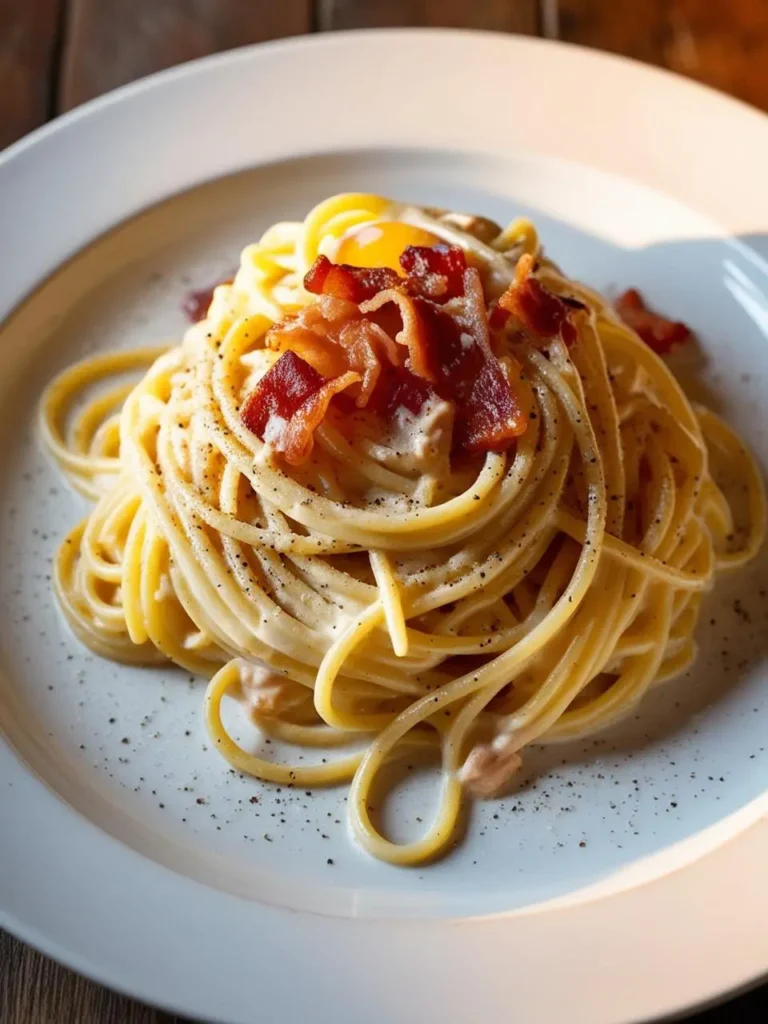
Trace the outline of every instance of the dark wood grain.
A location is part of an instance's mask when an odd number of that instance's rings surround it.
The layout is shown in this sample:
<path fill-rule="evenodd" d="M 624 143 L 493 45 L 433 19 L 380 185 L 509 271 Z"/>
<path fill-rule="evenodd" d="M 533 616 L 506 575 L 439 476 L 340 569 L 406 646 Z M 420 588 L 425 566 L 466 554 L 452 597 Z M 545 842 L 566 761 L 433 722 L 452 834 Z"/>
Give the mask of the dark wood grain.
<path fill-rule="evenodd" d="M 317 0 L 316 26 L 321 30 L 368 27 L 415 26 L 465 27 L 534 34 L 538 32 L 538 0 L 448 0 Z"/>
<path fill-rule="evenodd" d="M 636 2 L 625 3 L 602 0 L 558 0 L 558 10 L 557 33 L 561 39 L 613 52 L 658 64 L 662 64 L 666 33 L 668 0 L 643 0 Z"/>
<path fill-rule="evenodd" d="M 626 4 L 608 0 L 552 0 L 557 6 L 556 31 L 562 39 L 618 53 L 663 66 L 728 92 L 768 111 L 768 4 L 763 0 L 644 0 Z"/>
<path fill-rule="evenodd" d="M 65 110 L 118 86 L 150 73 L 199 57 L 234 47 L 307 32 L 311 27 L 312 17 L 311 0 L 70 0 L 70 14 L 62 67 L 59 109 Z"/>
<path fill-rule="evenodd" d="M 56 55 L 61 27 L 64 0 L 0 0 L 0 150 L 47 120 L 50 115 L 53 95 L 52 82 L 56 73 Z"/>
<path fill-rule="evenodd" d="M 664 50 L 664 62 L 668 67 L 732 94 L 768 111 L 768 4 L 763 0 L 674 0 L 670 3 L 669 33 Z"/>
<path fill-rule="evenodd" d="M 0 931 L 0 1023 L 5 1024 L 182 1024 L 182 1019 L 144 1005 L 110 991 L 71 972 Z"/>

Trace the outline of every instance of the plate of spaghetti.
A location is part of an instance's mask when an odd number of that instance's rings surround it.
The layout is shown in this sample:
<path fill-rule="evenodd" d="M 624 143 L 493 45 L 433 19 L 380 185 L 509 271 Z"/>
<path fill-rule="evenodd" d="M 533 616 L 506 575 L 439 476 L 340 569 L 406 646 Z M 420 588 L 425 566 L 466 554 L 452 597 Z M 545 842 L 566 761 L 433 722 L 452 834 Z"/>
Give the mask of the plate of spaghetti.
<path fill-rule="evenodd" d="M 721 187 L 736 149 L 756 168 L 768 134 L 763 117 L 697 86 L 623 61 L 533 41 L 450 32 L 426 34 L 397 31 L 284 43 L 196 63 L 98 101 L 8 152 L 0 164 L 0 220 L 18 258 L 0 287 L 4 454 L 0 467 L 2 806 L 2 923 L 81 971 L 186 1014 L 236 1022 L 252 1019 L 254 992 L 268 1019 L 382 1020 L 466 1020 L 503 1012 L 513 976 L 516 1018 L 618 1022 L 674 1012 L 746 983 L 768 967 L 764 938 L 768 682 L 763 411 L 768 284 L 762 191 Z M 524 122 L 503 135 L 484 98 L 495 76 L 513 91 L 534 76 L 539 85 Z M 428 65 L 423 81 L 381 96 L 371 77 L 391 53 Z M 273 90 L 284 98 L 279 118 L 244 134 L 241 97 Z M 344 97 L 345 118 L 329 124 L 306 107 L 307 81 L 321 110 L 340 104 L 339 61 L 354 72 L 363 102 Z M 50 233 L 31 236 L 15 194 L 32 187 Z M 681 133 L 708 168 L 694 185 L 675 153 Z M 105 187 L 87 198 L 73 154 L 85 151 Z M 132 175 L 126 155 L 140 132 L 150 160 L 143 175 Z M 714 156 L 690 125 L 716 121 L 723 142 Z M 200 151 L 200 116 L 217 126 L 218 146 Z M 744 937 L 725 957 L 715 940 L 725 927 Z M 441 106 L 447 66 L 456 103 Z"/>

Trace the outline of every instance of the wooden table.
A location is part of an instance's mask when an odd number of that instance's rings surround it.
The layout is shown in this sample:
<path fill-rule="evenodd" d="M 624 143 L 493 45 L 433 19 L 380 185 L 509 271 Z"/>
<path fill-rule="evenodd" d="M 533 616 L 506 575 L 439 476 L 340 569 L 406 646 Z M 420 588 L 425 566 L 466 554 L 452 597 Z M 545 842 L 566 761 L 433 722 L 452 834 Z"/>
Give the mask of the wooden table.
<path fill-rule="evenodd" d="M 768 4 L 763 0 L 0 0 L 0 149 L 52 117 L 110 89 L 157 70 L 219 50 L 289 35 L 365 26 L 430 25 L 472 27 L 554 37 L 635 57 L 691 76 L 768 110 Z M 168 1024 L 179 1019 L 129 1000 L 81 978 L 0 932 L 0 1024 Z M 697 1024 L 731 1021 L 751 1011 L 757 1018 L 768 1019 L 768 987 L 697 1017 Z"/>

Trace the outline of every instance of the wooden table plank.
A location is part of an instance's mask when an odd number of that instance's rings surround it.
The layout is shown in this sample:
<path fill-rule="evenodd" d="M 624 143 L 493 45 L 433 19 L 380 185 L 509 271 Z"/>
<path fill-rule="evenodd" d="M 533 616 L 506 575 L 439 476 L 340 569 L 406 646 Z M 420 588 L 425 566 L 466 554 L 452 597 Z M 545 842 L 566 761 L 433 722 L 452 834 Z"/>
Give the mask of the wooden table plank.
<path fill-rule="evenodd" d="M 53 102 L 52 81 L 55 77 L 56 56 L 62 20 L 63 0 L 0 0 L 0 150 L 47 120 L 51 113 Z"/>
<path fill-rule="evenodd" d="M 614 52 L 648 62 L 663 64 L 663 53 L 667 0 L 643 0 L 639 3 L 617 3 L 598 0 L 556 0 L 558 17 L 554 30 L 557 36 L 563 40 Z"/>
<path fill-rule="evenodd" d="M 311 0 L 161 0 L 70 0 L 70 15 L 62 69 L 59 109 L 66 110 L 111 89 L 153 72 L 192 59 L 238 46 L 307 32 L 311 29 L 312 15 Z"/>
<path fill-rule="evenodd" d="M 0 1021 L 4 1024 L 183 1024 L 182 1019 L 143 1005 L 131 999 L 119 995 L 64 968 L 0 931 Z"/>
<path fill-rule="evenodd" d="M 562 39 L 618 53 L 664 66 L 735 95 L 768 111 L 768 4 L 763 0 L 645 0 L 635 3 L 618 3 L 607 0 L 553 0 L 557 13 L 555 31 Z"/>
<path fill-rule="evenodd" d="M 670 5 L 669 37 L 665 47 L 665 64 L 669 67 L 734 95 L 768 111 L 768 4 L 763 0 L 674 0 Z"/>
<path fill-rule="evenodd" d="M 460 27 L 518 32 L 526 34 L 539 34 L 538 0 L 448 0 L 360 0 L 317 0 L 316 27 L 321 30 L 358 28 L 363 27 L 427 26 Z"/>

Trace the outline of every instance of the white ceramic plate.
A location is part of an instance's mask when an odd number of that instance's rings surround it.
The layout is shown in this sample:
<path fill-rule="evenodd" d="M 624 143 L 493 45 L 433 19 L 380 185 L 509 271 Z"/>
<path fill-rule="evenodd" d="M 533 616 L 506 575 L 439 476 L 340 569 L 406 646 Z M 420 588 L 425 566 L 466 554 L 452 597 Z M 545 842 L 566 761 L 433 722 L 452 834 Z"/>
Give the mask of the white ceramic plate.
<path fill-rule="evenodd" d="M 344 829 L 343 793 L 282 793 L 236 776 L 206 746 L 200 719 L 201 684 L 175 671 L 127 670 L 91 657 L 71 639 L 53 606 L 47 566 L 61 534 L 84 510 L 39 453 L 32 425 L 39 390 L 54 371 L 85 352 L 179 337 L 184 290 L 215 281 L 270 221 L 301 216 L 311 203 L 336 190 L 359 189 L 506 218 L 532 212 L 550 251 L 569 273 L 605 290 L 632 284 L 699 332 L 708 357 L 707 386 L 766 462 L 768 442 L 761 418 L 768 377 L 768 190 L 768 120 L 748 108 L 670 75 L 615 58 L 539 41 L 470 33 L 398 32 L 321 36 L 226 54 L 165 73 L 82 108 L 9 150 L 0 161 L 0 321 L 9 317 L 0 334 L 0 640 L 4 676 L 0 691 L 0 923 L 64 962 L 114 987 L 191 1015 L 227 1021 L 456 1022 L 479 1020 L 626 1022 L 674 1012 L 742 985 L 768 968 L 768 826 L 762 821 L 768 777 L 765 560 L 745 574 L 722 580 L 703 620 L 701 656 L 690 674 L 649 697 L 636 719 L 594 742 L 540 752 L 514 798 L 474 808 L 466 843 L 437 866 L 409 872 L 368 860 L 354 849 Z M 403 794 L 403 818 L 429 813 L 429 793 L 416 786 Z"/>

